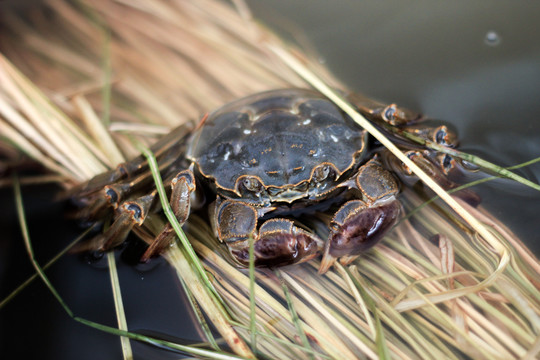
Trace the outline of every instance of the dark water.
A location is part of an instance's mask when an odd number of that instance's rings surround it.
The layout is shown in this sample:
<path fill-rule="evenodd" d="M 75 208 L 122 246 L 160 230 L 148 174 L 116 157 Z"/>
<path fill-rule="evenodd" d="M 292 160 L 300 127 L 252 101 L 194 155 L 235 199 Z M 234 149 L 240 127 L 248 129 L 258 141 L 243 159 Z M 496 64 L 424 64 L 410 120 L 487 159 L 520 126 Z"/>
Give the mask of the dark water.
<path fill-rule="evenodd" d="M 56 300 L 38 278 L 10 303 L 0 310 L 0 357 L 7 355 L 22 359 L 122 359 L 119 338 L 80 324 L 68 317 Z M 129 330 L 150 335 L 167 334 L 167 339 L 192 343 L 201 342 L 193 323 L 190 311 L 182 305 L 187 301 L 175 274 L 163 259 L 157 259 L 142 267 L 135 267 L 118 257 L 117 264 Z M 47 271 L 47 275 L 66 303 L 76 315 L 98 323 L 116 327 L 116 319 L 106 259 L 89 264 L 82 256 L 66 255 Z M 76 224 L 65 219 L 66 204 L 53 201 L 58 188 L 52 186 L 24 187 L 23 192 L 30 235 L 38 263 L 44 264 L 78 236 L 82 231 Z M 17 218 L 14 212 L 15 205 L 11 189 L 0 189 L 2 204 L 0 211 L 0 300 L 34 273 L 24 247 Z M 132 346 L 137 359 L 177 359 L 181 356 L 132 341 Z"/>
<path fill-rule="evenodd" d="M 450 2 L 416 1 L 412 3 L 395 0 L 377 1 L 277 1 L 249 0 L 255 16 L 301 45 L 306 37 L 313 44 L 319 57 L 338 78 L 352 89 L 382 101 L 401 105 L 455 125 L 459 134 L 462 150 L 478 155 L 503 166 L 515 165 L 540 156 L 540 22 L 540 2 L 526 2 Z M 499 180 L 475 189 L 483 197 L 483 205 L 506 223 L 536 254 L 540 254 L 540 193 L 509 181 Z M 536 182 L 540 179 L 540 164 L 521 170 L 520 174 Z"/>
<path fill-rule="evenodd" d="M 454 124 L 458 129 L 464 150 L 482 155 L 503 165 L 512 165 L 540 156 L 540 28 L 537 19 L 540 9 L 535 3 L 469 2 L 463 7 L 451 2 L 416 1 L 413 6 L 397 1 L 360 2 L 346 1 L 254 1 L 249 1 L 257 17 L 286 33 L 303 31 L 315 46 L 322 59 L 335 75 L 353 89 L 386 102 L 393 102 Z M 68 317 L 42 284 L 37 280 L 14 301 L 0 311 L 0 357 L 16 353 L 18 358 L 70 359 L 121 358 L 119 339 L 77 323 Z M 184 298 L 168 265 L 159 262 L 151 269 L 135 268 L 119 260 L 119 271 L 125 297 L 136 301 L 126 301 L 126 312 L 130 329 L 163 333 L 195 342 L 199 339 L 192 326 L 189 312 L 177 304 Z M 102 263 L 87 266 L 78 256 L 66 256 L 47 273 L 76 315 L 115 327 L 115 318 L 108 274 Z M 485 206 L 502 219 L 539 255 L 540 249 L 539 194 L 507 181 L 498 181 L 478 189 Z M 28 220 L 39 261 L 45 262 L 80 233 L 80 229 L 63 219 L 64 205 L 51 201 L 55 189 L 51 187 L 25 188 Z M 11 190 L 2 188 L 0 214 L 0 299 L 33 273 L 24 250 L 15 214 Z M 173 358 L 178 357 L 137 343 L 132 343 L 138 359 Z M 522 173 L 532 180 L 540 178 L 540 166 L 535 165 Z"/>

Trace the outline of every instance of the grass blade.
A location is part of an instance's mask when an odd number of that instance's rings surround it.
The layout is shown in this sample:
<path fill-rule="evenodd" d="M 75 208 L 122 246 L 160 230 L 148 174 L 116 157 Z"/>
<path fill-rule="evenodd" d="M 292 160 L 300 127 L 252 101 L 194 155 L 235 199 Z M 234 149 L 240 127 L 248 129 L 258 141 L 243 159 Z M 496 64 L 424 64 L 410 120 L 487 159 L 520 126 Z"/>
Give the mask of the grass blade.
<path fill-rule="evenodd" d="M 107 253 L 107 258 L 108 264 L 111 283 L 112 287 L 116 313 L 117 315 L 118 329 L 126 331 L 128 330 L 127 322 L 124 309 L 120 286 L 116 264 L 115 255 L 113 251 Z M 133 359 L 133 355 L 129 338 L 125 337 L 120 337 L 123 356 L 125 360 L 129 360 Z"/>
<path fill-rule="evenodd" d="M 78 95 L 73 98 L 73 103 L 79 112 L 81 117 L 85 123 L 88 130 L 93 139 L 99 146 L 102 151 L 107 155 L 108 161 L 107 165 L 112 168 L 117 165 L 125 161 L 124 157 L 112 139 L 110 133 L 101 119 L 99 119 L 89 103 L 82 95 Z"/>
<path fill-rule="evenodd" d="M 17 213 L 20 224 L 25 246 L 29 255 L 31 262 L 40 278 L 68 315 L 76 321 L 86 325 L 108 333 L 136 340 L 155 345 L 160 345 L 172 349 L 198 356 L 206 357 L 211 359 L 230 360 L 244 359 L 244 358 L 229 354 L 174 343 L 138 334 L 96 323 L 86 319 L 75 316 L 71 309 L 67 305 L 51 283 L 41 267 L 36 261 L 29 234 L 25 215 L 20 186 L 17 175 L 14 175 L 13 179 L 15 198 Z"/>
<path fill-rule="evenodd" d="M 255 279 L 255 268 L 254 245 L 255 240 L 254 240 L 253 236 L 250 236 L 249 241 L 249 283 L 250 305 L 250 332 L 251 346 L 253 353 L 257 353 L 257 327 L 256 308 Z"/>
<path fill-rule="evenodd" d="M 91 227 L 86 230 L 78 237 L 56 255 L 43 266 L 43 270 L 47 270 L 51 266 L 74 247 L 78 243 L 89 233 L 95 228 Z M 13 299 L 17 295 L 33 281 L 40 275 L 37 272 L 32 275 L 14 290 L 0 302 L 0 310 Z M 17 181 L 17 184 L 21 184 L 18 177 L 14 177 L 12 181 Z"/>
<path fill-rule="evenodd" d="M 182 245 L 186 251 L 192 264 L 197 270 L 198 274 L 207 287 L 208 287 L 218 300 L 220 297 L 212 283 L 210 281 L 207 274 L 198 257 L 182 229 L 171 208 L 165 192 L 158 165 L 155 157 L 150 150 L 139 143 L 138 146 L 142 153 L 146 158 L 153 177 L 156 188 L 158 192 L 165 216 L 175 231 Z"/>
<path fill-rule="evenodd" d="M 187 296 L 188 301 L 196 317 L 198 322 L 201 326 L 204 337 L 208 340 L 209 344 L 214 350 L 219 351 L 219 346 L 213 335 L 209 325 L 204 316 L 202 312 L 200 307 L 196 301 L 195 297 L 191 290 L 187 285 L 184 280 L 185 279 L 180 278 L 180 281 L 185 292 Z"/>
<path fill-rule="evenodd" d="M 284 281 L 280 271 L 276 270 L 275 273 L 279 280 L 282 286 L 283 291 L 291 316 L 293 322 L 297 330 L 297 333 L 301 340 L 304 347 L 305 348 L 310 350 L 309 355 L 311 359 L 314 359 L 313 350 L 308 340 L 305 332 L 303 328 L 291 298 L 289 290 L 287 285 Z"/>
<path fill-rule="evenodd" d="M 366 304 L 369 309 L 373 315 L 373 318 L 375 322 L 374 326 L 375 334 L 375 342 L 377 347 L 378 355 L 379 359 L 391 359 L 390 352 L 388 348 L 386 343 L 383 328 L 380 319 L 378 315 L 378 311 L 375 303 L 373 300 L 359 283 L 354 278 L 349 271 L 349 269 L 344 267 L 340 264 L 338 264 L 337 267 L 342 276 L 348 280 L 353 284 L 355 290 L 359 292 L 361 298 Z"/>
<path fill-rule="evenodd" d="M 214 324 L 222 334 L 230 346 L 237 352 L 246 357 L 253 357 L 252 353 L 248 349 L 245 344 L 238 336 L 228 321 L 229 317 L 225 310 L 225 306 L 223 300 L 210 280 L 200 260 L 186 236 L 176 218 L 171 208 L 164 189 L 156 159 L 152 152 L 138 142 L 138 146 L 148 162 L 161 203 L 164 212 L 169 222 L 175 231 L 189 260 L 189 266 L 195 268 L 198 279 L 204 284 L 204 288 L 197 283 L 189 284 L 202 289 L 199 293 L 203 298 L 207 307 L 207 311 L 211 310 L 216 322 Z M 174 244 L 169 248 L 166 256 L 173 264 L 177 269 L 180 274 L 178 265 L 184 266 L 183 255 Z M 187 272 L 181 276 L 190 276 Z"/>
<path fill-rule="evenodd" d="M 43 270 L 36 261 L 31 243 L 26 220 L 22 197 L 20 184 L 16 173 L 13 177 L 13 183 L 15 200 L 17 213 L 25 246 L 31 262 L 39 276 L 70 317 L 74 317 L 71 310 L 64 302 L 56 290 L 49 281 Z"/>

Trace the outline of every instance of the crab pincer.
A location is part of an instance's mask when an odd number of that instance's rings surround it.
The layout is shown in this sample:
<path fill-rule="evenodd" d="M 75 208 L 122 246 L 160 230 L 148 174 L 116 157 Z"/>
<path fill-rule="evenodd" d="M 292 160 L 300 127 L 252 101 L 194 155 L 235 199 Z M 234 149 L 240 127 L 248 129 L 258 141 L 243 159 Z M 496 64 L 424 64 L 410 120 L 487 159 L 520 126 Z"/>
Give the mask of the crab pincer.
<path fill-rule="evenodd" d="M 252 238 L 254 242 L 254 262 L 256 266 L 271 267 L 286 265 L 306 261 L 318 255 L 323 242 L 315 235 L 294 225 L 293 221 L 281 218 L 265 220 L 258 230 L 256 229 L 259 215 L 254 207 L 242 202 L 227 200 L 217 203 L 215 212 L 218 238 L 226 243 L 232 255 L 241 263 L 245 265 L 249 264 L 249 242 Z"/>
<path fill-rule="evenodd" d="M 362 198 L 348 201 L 336 212 L 330 224 L 330 234 L 326 243 L 323 256 L 319 270 L 320 273 L 325 273 L 339 257 L 344 265 L 351 262 L 362 252 L 376 244 L 398 221 L 401 211 L 401 205 L 396 198 L 398 191 L 398 185 L 392 175 L 375 160 L 371 160 L 360 168 L 354 179 L 345 182 L 342 186 L 359 190 Z"/>

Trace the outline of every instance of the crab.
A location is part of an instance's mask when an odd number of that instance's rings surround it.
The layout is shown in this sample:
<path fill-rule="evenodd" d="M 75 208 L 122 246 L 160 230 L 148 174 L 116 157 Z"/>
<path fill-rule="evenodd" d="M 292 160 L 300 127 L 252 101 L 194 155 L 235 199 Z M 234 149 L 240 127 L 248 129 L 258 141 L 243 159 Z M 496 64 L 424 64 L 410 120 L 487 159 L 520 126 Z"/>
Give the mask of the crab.
<path fill-rule="evenodd" d="M 373 154 L 368 134 L 334 104 L 317 92 L 305 89 L 283 89 L 260 93 L 229 103 L 204 118 L 193 132 L 180 127 L 153 146 L 166 185 L 170 186 L 170 204 L 179 222 L 183 224 L 193 210 L 208 205 L 209 220 L 217 238 L 226 245 L 234 258 L 241 264 L 248 265 L 250 241 L 254 241 L 254 261 L 256 266 L 273 267 L 303 262 L 322 254 L 320 272 L 326 272 L 338 258 L 345 265 L 377 243 L 399 220 L 402 210 L 398 199 L 399 185 L 393 174 L 383 166 L 378 156 Z M 114 208 L 114 221 L 107 231 L 95 238 L 93 248 L 107 250 L 122 243 L 133 227 L 142 225 L 148 214 L 160 210 L 147 163 L 143 157 L 139 157 L 95 178 L 78 191 L 76 198 L 83 207 L 78 216 L 90 220 L 102 218 Z M 420 118 L 416 115 L 393 105 L 385 106 L 354 96 L 350 96 L 360 111 L 369 118 L 382 121 L 393 126 L 410 125 Z M 323 240 L 316 232 L 297 222 L 298 216 L 316 211 L 332 212 L 328 238 Z M 144 253 L 143 261 L 159 253 L 173 241 L 175 234 L 170 225 L 166 225 Z M 441 138 L 440 127 L 435 137 Z"/>

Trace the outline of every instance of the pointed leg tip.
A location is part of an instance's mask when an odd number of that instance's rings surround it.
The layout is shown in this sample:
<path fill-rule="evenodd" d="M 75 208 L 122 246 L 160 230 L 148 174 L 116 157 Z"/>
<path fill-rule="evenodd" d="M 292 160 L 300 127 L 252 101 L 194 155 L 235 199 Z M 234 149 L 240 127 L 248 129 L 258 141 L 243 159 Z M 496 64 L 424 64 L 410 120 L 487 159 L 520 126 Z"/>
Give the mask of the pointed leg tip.
<path fill-rule="evenodd" d="M 325 253 L 321 261 L 321 263 L 319 268 L 318 273 L 322 275 L 323 274 L 327 272 L 332 265 L 336 262 L 337 258 L 327 253 Z"/>
<path fill-rule="evenodd" d="M 344 256 L 339 259 L 340 263 L 344 266 L 350 265 L 351 263 L 359 257 L 359 255 L 352 255 L 350 256 Z"/>
<path fill-rule="evenodd" d="M 153 255 L 153 253 L 147 249 L 140 258 L 139 261 L 141 263 L 147 263 Z"/>
<path fill-rule="evenodd" d="M 93 238 L 84 240 L 74 245 L 69 251 L 70 254 L 77 254 L 94 251 L 102 251 L 104 244 L 102 233 Z"/>

